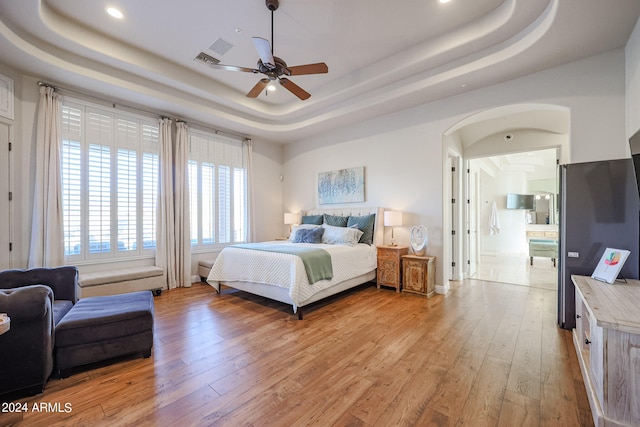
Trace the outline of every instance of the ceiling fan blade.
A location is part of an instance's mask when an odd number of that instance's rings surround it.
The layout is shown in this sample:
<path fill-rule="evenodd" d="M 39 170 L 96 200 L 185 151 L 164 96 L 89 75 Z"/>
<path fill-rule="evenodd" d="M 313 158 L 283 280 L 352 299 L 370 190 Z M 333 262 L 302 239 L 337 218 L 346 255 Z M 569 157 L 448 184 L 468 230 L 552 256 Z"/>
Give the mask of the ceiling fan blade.
<path fill-rule="evenodd" d="M 328 66 L 324 63 L 313 63 L 315 64 L 310 64 L 295 66 L 288 67 L 285 69 L 285 73 L 290 76 L 297 75 L 304 75 L 313 74 L 328 73 Z"/>
<path fill-rule="evenodd" d="M 222 69 L 230 71 L 239 71 L 244 72 L 259 73 L 259 70 L 251 68 L 230 65 L 218 64 L 212 64 L 208 65 L 212 68 L 217 69 Z"/>
<path fill-rule="evenodd" d="M 248 92 L 246 96 L 251 98 L 255 98 L 260 95 L 260 94 L 264 89 L 270 81 L 269 79 L 265 78 L 263 78 Z"/>
<path fill-rule="evenodd" d="M 280 78 L 279 80 L 281 85 L 302 100 L 308 99 L 311 95 L 293 82 L 286 78 Z"/>
<path fill-rule="evenodd" d="M 256 49 L 262 62 L 267 68 L 271 69 L 275 69 L 275 61 L 272 53 L 270 44 L 268 40 L 258 37 L 252 37 L 253 42 Z"/>

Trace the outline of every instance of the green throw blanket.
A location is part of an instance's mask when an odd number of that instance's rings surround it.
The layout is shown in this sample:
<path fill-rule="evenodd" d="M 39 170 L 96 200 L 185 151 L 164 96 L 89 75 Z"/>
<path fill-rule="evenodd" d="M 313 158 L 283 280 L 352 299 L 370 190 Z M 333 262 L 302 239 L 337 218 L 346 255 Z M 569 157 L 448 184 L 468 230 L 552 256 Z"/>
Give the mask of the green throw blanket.
<path fill-rule="evenodd" d="M 302 261 L 305 268 L 309 283 L 312 284 L 320 280 L 332 279 L 333 275 L 331 259 L 330 254 L 324 249 L 305 247 L 301 247 L 283 244 L 263 243 L 252 243 L 248 244 L 238 244 L 232 246 L 239 248 L 289 254 L 298 256 Z"/>

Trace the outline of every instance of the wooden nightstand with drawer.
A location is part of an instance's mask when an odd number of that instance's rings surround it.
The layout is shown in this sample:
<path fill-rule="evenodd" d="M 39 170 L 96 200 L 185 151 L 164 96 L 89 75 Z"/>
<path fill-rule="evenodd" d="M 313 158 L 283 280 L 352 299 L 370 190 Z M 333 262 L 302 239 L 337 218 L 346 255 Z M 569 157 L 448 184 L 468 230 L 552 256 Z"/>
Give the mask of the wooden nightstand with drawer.
<path fill-rule="evenodd" d="M 435 263 L 436 257 L 429 256 L 406 255 L 402 257 L 403 280 L 402 288 L 403 292 L 407 292 L 424 295 L 430 298 L 435 292 Z"/>
<path fill-rule="evenodd" d="M 379 246 L 377 249 L 377 286 L 378 290 L 382 286 L 394 287 L 398 293 L 400 292 L 402 276 L 402 269 L 401 260 L 402 256 L 408 254 L 408 246 Z"/>

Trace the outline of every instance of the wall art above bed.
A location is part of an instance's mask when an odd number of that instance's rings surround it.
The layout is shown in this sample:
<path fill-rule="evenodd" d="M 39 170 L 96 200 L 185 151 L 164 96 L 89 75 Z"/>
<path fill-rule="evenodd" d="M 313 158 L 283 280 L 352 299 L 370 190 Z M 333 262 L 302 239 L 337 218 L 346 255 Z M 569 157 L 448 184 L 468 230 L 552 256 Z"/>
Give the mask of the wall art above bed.
<path fill-rule="evenodd" d="M 320 205 L 329 204 L 360 202 L 365 202 L 364 177 L 364 166 L 318 173 L 318 201 Z"/>

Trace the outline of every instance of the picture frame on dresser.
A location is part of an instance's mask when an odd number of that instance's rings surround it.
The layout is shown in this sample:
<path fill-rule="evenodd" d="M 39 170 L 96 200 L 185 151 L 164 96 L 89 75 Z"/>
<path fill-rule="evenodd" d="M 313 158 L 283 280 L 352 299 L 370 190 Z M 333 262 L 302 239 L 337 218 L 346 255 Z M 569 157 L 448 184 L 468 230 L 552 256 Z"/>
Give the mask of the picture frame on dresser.
<path fill-rule="evenodd" d="M 621 249 L 610 248 L 606 248 L 591 277 L 596 280 L 604 282 L 609 284 L 613 284 L 617 278 L 629 255 L 630 255 L 630 251 Z"/>

